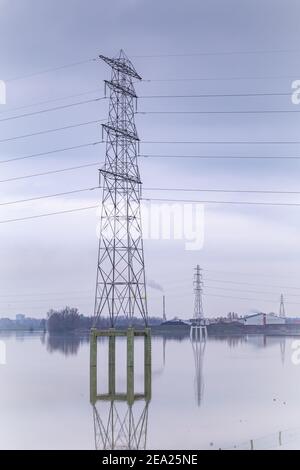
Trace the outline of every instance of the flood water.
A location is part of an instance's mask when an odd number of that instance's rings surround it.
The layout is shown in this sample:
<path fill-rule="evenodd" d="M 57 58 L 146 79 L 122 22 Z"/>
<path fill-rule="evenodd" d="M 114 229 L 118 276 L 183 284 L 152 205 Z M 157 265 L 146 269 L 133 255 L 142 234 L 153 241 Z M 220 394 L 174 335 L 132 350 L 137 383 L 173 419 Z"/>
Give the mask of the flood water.
<path fill-rule="evenodd" d="M 126 402 L 97 401 L 94 407 L 90 402 L 89 337 L 75 336 L 52 336 L 40 334 L 2 334 L 0 338 L 6 345 L 6 365 L 0 365 L 0 449 L 100 449 L 107 448 L 188 449 L 271 448 L 300 441 L 300 366 L 293 365 L 292 358 L 294 338 L 254 336 L 235 338 L 209 338 L 205 345 L 192 345 L 189 338 L 165 338 L 157 336 L 152 338 L 152 392 L 150 401 L 139 400 L 130 406 Z M 117 339 L 116 389 L 120 393 L 126 391 L 126 344 L 123 339 Z M 98 345 L 98 393 L 107 393 L 108 379 L 107 343 L 104 339 Z M 136 340 L 135 359 L 135 387 L 137 392 L 143 391 L 143 340 Z"/>

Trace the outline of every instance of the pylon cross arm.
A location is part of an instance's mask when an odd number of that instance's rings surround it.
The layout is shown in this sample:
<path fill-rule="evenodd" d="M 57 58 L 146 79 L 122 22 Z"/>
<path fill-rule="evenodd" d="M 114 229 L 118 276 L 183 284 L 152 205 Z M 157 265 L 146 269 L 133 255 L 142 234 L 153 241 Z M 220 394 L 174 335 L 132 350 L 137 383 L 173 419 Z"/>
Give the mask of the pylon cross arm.
<path fill-rule="evenodd" d="M 123 62 L 122 60 L 109 58 L 105 56 L 101 55 L 99 55 L 100 60 L 101 59 L 111 67 L 116 70 L 127 75 L 142 81 L 142 77 L 140 77 L 134 69 L 135 68 L 131 67 Z"/>

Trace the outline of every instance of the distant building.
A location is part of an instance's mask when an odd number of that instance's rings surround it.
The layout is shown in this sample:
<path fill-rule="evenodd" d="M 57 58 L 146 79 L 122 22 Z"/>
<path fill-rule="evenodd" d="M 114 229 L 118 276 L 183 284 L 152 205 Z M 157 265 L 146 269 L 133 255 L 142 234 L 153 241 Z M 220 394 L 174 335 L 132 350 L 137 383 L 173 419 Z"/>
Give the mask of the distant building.
<path fill-rule="evenodd" d="M 162 323 L 162 325 L 167 326 L 184 326 L 188 325 L 189 327 L 190 323 L 189 322 L 181 320 L 177 318 L 172 319 L 174 320 L 169 320 Z"/>
<path fill-rule="evenodd" d="M 280 317 L 272 313 L 267 314 L 263 313 L 258 313 L 248 316 L 247 315 L 244 319 L 244 324 L 247 325 L 263 326 L 270 325 L 276 325 L 274 324 L 282 325 L 286 324 L 286 322 L 285 318 Z"/>
<path fill-rule="evenodd" d="M 25 319 L 26 318 L 24 314 L 17 314 L 16 317 L 16 321 L 19 322 L 23 322 Z"/>

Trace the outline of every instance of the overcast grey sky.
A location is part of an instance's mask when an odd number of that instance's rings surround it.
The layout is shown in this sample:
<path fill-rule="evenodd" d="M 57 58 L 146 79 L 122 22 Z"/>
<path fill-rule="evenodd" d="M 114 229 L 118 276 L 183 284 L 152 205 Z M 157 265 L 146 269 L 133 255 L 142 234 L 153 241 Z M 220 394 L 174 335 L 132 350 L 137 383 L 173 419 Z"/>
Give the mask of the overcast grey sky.
<path fill-rule="evenodd" d="M 109 2 L 92 0 L 0 0 L 0 79 L 7 80 L 7 106 L 1 105 L 0 118 L 70 103 L 103 95 L 103 80 L 109 78 L 109 69 L 100 60 L 41 74 L 37 72 L 94 58 L 101 53 L 112 57 L 123 48 L 145 81 L 137 86 L 138 95 L 170 95 L 261 93 L 290 93 L 292 80 L 300 79 L 299 48 L 299 2 L 283 0 L 198 0 L 174 1 L 113 0 Z M 278 311 L 280 292 L 285 294 L 288 315 L 300 315 L 299 250 L 300 207 L 285 207 L 207 205 L 205 209 L 205 243 L 202 251 L 186 252 L 183 242 L 149 241 L 145 243 L 147 277 L 162 285 L 166 291 L 168 315 L 190 317 L 193 311 L 192 275 L 194 266 L 199 263 L 206 271 L 204 309 L 208 317 L 234 311 L 242 314 L 251 310 Z M 92 211 L 0 225 L 0 316 L 13 316 L 19 312 L 42 317 L 49 308 L 67 305 L 78 306 L 83 313 L 91 314 L 93 306 L 97 249 L 96 212 Z M 140 159 L 143 186 L 273 190 L 299 190 L 299 160 L 250 160 Z M 141 140 L 252 141 L 299 141 L 299 113 L 275 114 L 219 114 L 197 115 L 185 114 L 137 115 L 137 125 Z M 287 95 L 279 96 L 166 99 L 139 99 L 139 111 L 298 110 Z M 0 184 L 1 203 L 94 186 L 98 183 L 97 166 L 86 169 Z M 108 104 L 104 101 L 11 121 L 0 121 L 0 140 L 62 126 L 106 118 Z M 101 136 L 100 123 L 79 128 L 0 143 L 0 160 L 98 141 Z M 293 156 L 300 155 L 299 145 L 157 145 L 141 144 L 142 154 Z M 0 164 L 0 180 L 104 160 L 104 146 L 95 147 Z M 22 204 L 0 207 L 0 221 L 87 206 L 97 202 L 99 193 L 93 192 Z M 218 200 L 240 200 L 276 202 L 300 202 L 298 196 L 194 193 L 153 193 L 145 191 L 146 196 Z M 161 313 L 161 293 L 149 288 L 150 315 Z M 9 109 L 86 92 L 90 94 L 7 113 Z M 179 80 L 206 78 L 207 80 Z"/>

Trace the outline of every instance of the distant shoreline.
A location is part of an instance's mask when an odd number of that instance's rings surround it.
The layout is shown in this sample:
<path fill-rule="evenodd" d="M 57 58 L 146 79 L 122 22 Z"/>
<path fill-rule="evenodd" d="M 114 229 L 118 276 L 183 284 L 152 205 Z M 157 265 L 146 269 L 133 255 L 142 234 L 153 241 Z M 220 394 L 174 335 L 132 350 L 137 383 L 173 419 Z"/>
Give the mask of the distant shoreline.
<path fill-rule="evenodd" d="M 215 323 L 207 326 L 208 336 L 212 337 L 217 336 L 232 336 L 255 335 L 284 336 L 300 336 L 300 324 L 272 325 L 245 325 L 237 323 Z M 165 336 L 188 337 L 190 334 L 190 326 L 186 324 L 174 325 L 166 325 L 162 324 L 150 326 L 153 336 Z M 42 334 L 59 335 L 69 335 L 78 334 L 89 335 L 90 331 L 89 329 L 80 329 L 60 331 L 46 331 L 43 329 L 29 329 L 13 328 L 11 329 L 0 329 L 0 335 L 4 333 L 29 333 L 34 334 L 38 333 Z M 118 329 L 125 329 L 123 327 Z M 137 327 L 138 330 L 141 327 Z"/>
<path fill-rule="evenodd" d="M 285 336 L 300 336 L 300 324 L 270 325 L 245 325 L 237 323 L 215 323 L 207 326 L 208 336 L 224 336 L 228 335 L 233 336 L 247 335 L 251 334 L 256 335 Z M 153 334 L 177 334 L 185 336 L 189 335 L 190 331 L 189 325 L 162 325 L 164 324 L 151 327 Z"/>

